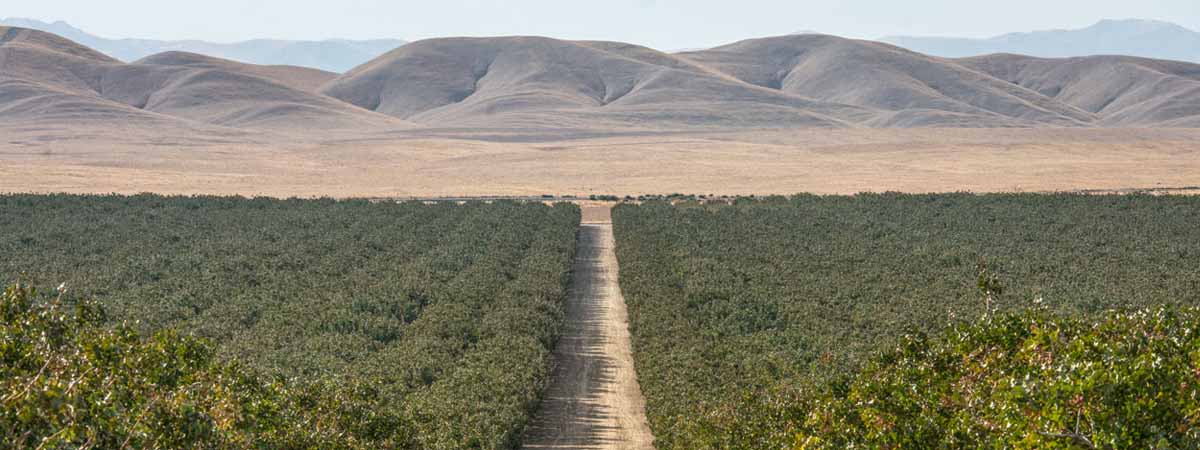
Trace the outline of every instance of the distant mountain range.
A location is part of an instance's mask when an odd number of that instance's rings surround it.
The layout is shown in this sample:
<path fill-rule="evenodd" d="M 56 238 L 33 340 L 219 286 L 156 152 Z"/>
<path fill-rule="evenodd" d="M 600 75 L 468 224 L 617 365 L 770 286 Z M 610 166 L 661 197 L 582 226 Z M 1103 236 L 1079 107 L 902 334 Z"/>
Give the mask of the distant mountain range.
<path fill-rule="evenodd" d="M 965 57 L 999 53 L 1007 53 L 1041 57 L 1070 57 L 1096 55 L 1122 55 L 1195 62 L 1200 62 L 1200 33 L 1169 22 L 1132 20 L 1106 20 L 1086 28 L 1074 30 L 1057 30 L 1013 33 L 986 39 L 923 37 L 900 36 L 883 38 L 882 41 L 931 55 L 946 57 Z"/>
<path fill-rule="evenodd" d="M 360 41 L 346 40 L 299 41 L 260 39 L 231 43 L 216 43 L 196 40 L 174 41 L 139 39 L 109 39 L 90 34 L 61 21 L 50 23 L 37 20 L 20 18 L 0 19 L 0 26 L 20 27 L 48 32 L 70 39 L 114 58 L 127 62 L 135 61 L 151 55 L 171 51 L 190 52 L 247 63 L 263 65 L 289 65 L 307 67 L 341 73 L 404 44 L 406 41 L 390 39 Z"/>

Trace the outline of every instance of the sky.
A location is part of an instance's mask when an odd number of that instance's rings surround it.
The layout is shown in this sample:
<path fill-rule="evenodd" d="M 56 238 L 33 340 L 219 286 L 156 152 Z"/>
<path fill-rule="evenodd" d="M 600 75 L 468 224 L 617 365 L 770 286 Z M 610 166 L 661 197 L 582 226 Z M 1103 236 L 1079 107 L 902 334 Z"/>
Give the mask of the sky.
<path fill-rule="evenodd" d="M 593 39 L 632 42 L 664 50 L 707 47 L 748 38 L 811 31 L 868 39 L 896 35 L 988 37 L 1006 32 L 1085 27 L 1103 19 L 1141 18 L 1170 21 L 1200 31 L 1200 0 L 845 0 L 610 0 L 603 2 L 560 0 L 448 0 L 426 1 L 380 0 L 215 0 L 193 1 L 161 0 L 8 0 L 0 9 L 0 17 L 24 17 L 48 21 L 63 20 L 90 33 L 112 38 L 195 39 L 225 42 L 257 38 L 306 39 L 347 38 L 353 39 L 392 38 L 409 40 L 450 36 L 538 35 L 569 39 Z"/>

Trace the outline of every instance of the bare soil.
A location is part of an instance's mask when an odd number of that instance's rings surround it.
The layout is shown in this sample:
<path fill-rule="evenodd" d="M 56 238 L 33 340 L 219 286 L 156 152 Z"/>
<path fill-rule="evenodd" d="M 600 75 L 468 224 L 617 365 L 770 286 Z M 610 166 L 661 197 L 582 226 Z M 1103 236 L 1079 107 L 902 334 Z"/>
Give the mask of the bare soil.
<path fill-rule="evenodd" d="M 607 220 L 607 207 L 585 207 L 585 221 L 581 227 L 570 295 L 567 306 L 567 327 L 555 351 L 556 367 L 552 383 L 542 403 L 540 411 L 526 433 L 523 449 L 602 449 L 625 450 L 653 449 L 653 437 L 646 420 L 644 403 L 633 362 L 626 307 L 618 283 L 618 272 L 611 222 Z"/>

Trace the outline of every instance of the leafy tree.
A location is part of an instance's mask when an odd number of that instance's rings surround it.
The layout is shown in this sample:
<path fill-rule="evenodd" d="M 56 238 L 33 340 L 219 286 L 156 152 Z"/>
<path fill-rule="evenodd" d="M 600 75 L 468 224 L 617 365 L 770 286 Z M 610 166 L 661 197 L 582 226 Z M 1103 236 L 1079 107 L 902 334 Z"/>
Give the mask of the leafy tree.
<path fill-rule="evenodd" d="M 513 448 L 550 379 L 551 353 L 560 332 L 580 212 L 577 206 L 504 201 L 455 203 L 390 202 L 214 197 L 31 195 L 0 195 L 0 283 L 25 281 L 47 292 L 64 281 L 78 297 L 102 300 L 108 310 L 106 326 L 150 336 L 173 329 L 178 335 L 204 338 L 215 361 L 233 361 L 264 376 L 326 381 L 336 388 L 330 395 L 304 394 L 308 387 L 287 388 L 290 398 L 312 400 L 310 407 L 347 408 L 347 436 L 377 436 L 379 430 L 403 429 L 399 437 L 388 434 L 376 441 L 402 448 Z M 382 421 L 359 424 L 359 417 L 377 417 Z M 333 420 L 343 416 L 330 414 L 320 420 Z"/>
<path fill-rule="evenodd" d="M 262 377 L 235 363 L 219 362 L 210 343 L 165 329 L 145 337 L 129 327 L 104 327 L 105 311 L 94 301 L 66 302 L 60 294 L 49 301 L 39 301 L 33 288 L 14 284 L 6 289 L 0 301 L 0 421 L 0 441 L 13 448 L 67 449 L 72 448 L 297 448 L 362 449 L 407 447 L 411 428 L 400 415 L 391 412 L 366 385 L 348 385 L 326 381 L 303 382 Z"/>
<path fill-rule="evenodd" d="M 635 361 L 658 449 L 749 449 L 790 447 L 796 433 L 787 417 L 794 387 L 820 385 L 861 369 L 879 353 L 907 335 L 936 332 L 948 324 L 1021 312 L 1038 303 L 1056 316 L 1084 321 L 1102 318 L 1110 310 L 1130 311 L 1167 305 L 1200 306 L 1200 198 L 1183 196 L 1106 196 L 1055 194 L 944 194 L 914 195 L 890 194 L 740 198 L 728 202 L 658 201 L 616 206 L 613 215 L 622 288 L 629 310 Z"/>
<path fill-rule="evenodd" d="M 858 373 L 825 387 L 789 406 L 796 431 L 796 449 L 891 448 L 977 448 L 1062 449 L 1135 448 L 1158 449 L 1196 448 L 1200 442 L 1200 310 L 1178 310 L 1162 308 L 1110 314 L 1096 322 L 1058 317 L 1036 310 L 954 327 L 936 339 L 920 334 L 906 336 L 896 348 L 886 351 Z"/>

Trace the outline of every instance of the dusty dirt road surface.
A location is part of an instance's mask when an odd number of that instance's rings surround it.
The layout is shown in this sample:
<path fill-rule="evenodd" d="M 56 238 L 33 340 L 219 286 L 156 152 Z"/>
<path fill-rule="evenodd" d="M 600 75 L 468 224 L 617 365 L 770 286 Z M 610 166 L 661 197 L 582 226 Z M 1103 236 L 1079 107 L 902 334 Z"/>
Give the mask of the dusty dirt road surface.
<path fill-rule="evenodd" d="M 537 415 L 526 433 L 523 449 L 653 449 L 653 437 L 645 417 L 645 407 L 633 362 L 626 307 L 618 285 L 618 271 L 611 223 L 607 207 L 585 207 L 574 269 L 571 291 L 566 310 L 567 325 L 555 351 L 557 365 L 552 383 Z"/>

